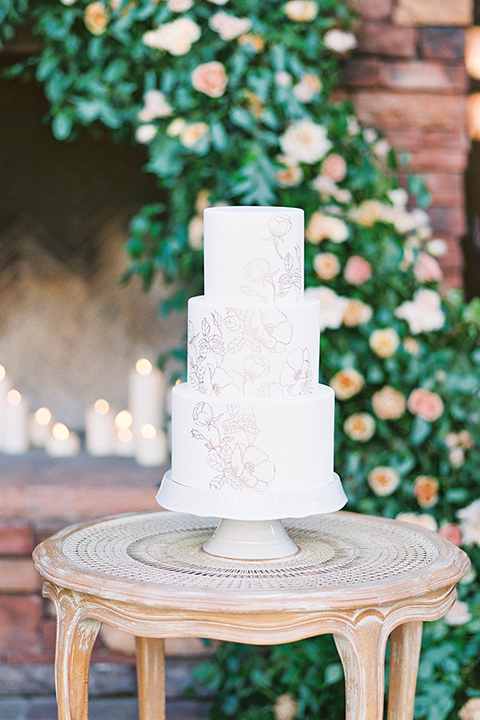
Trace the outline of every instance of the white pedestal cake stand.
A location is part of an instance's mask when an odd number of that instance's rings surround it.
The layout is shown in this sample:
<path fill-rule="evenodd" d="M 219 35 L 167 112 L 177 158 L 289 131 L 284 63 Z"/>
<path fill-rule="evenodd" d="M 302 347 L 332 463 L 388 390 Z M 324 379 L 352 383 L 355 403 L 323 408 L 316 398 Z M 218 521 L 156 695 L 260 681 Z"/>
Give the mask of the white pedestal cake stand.
<path fill-rule="evenodd" d="M 202 517 L 217 517 L 221 519 L 217 528 L 210 539 L 203 546 L 204 551 L 211 555 L 233 559 L 256 560 L 265 560 L 291 556 L 298 552 L 298 547 L 290 538 L 282 523 L 282 518 L 301 518 L 316 514 L 330 513 L 341 509 L 347 501 L 340 479 L 337 474 L 333 473 L 332 481 L 325 486 L 299 492 L 275 493 L 266 497 L 246 496 L 207 491 L 199 488 L 185 486 L 175 482 L 169 470 L 164 477 L 156 498 L 160 506 L 169 510 L 178 511 Z"/>

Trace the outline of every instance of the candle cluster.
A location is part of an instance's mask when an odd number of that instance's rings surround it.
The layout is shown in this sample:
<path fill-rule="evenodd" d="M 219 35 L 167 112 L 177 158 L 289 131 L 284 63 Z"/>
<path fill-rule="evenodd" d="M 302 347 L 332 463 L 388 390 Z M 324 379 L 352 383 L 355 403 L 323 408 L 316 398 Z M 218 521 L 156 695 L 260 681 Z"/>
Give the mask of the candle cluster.
<path fill-rule="evenodd" d="M 85 413 L 85 446 L 87 453 L 96 456 L 112 456 L 134 457 L 139 464 L 145 466 L 157 466 L 166 462 L 168 455 L 168 440 L 162 428 L 164 421 L 164 376 L 149 360 L 142 358 L 136 364 L 129 377 L 128 409 L 116 412 L 104 398 L 98 399 Z M 51 457 L 64 457 L 76 455 L 80 450 L 80 438 L 60 422 L 55 422 L 50 411 L 43 406 L 31 415 L 27 400 L 13 387 L 4 367 L 0 364 L 0 452 L 11 454 L 24 454 L 31 446 L 44 449 Z"/>

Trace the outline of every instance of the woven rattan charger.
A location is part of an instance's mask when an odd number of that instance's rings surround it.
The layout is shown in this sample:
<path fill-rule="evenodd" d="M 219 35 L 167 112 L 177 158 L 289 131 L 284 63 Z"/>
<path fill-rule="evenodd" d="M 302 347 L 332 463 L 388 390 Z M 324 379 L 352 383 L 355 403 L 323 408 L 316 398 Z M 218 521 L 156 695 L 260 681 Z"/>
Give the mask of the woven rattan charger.
<path fill-rule="evenodd" d="M 389 636 L 391 644 L 388 720 L 408 720 L 412 718 L 423 621 L 439 619 L 450 609 L 456 597 L 455 586 L 470 564 L 466 555 L 443 537 L 413 525 L 343 512 L 288 521 L 284 525 L 300 551 L 292 557 L 267 561 L 236 561 L 210 556 L 201 549 L 219 521 L 168 512 L 154 512 L 111 517 L 65 529 L 37 547 L 34 556 L 37 569 L 44 578 L 44 595 L 52 599 L 57 611 L 56 679 L 59 720 L 88 720 L 88 671 L 92 647 L 102 621 L 136 636 L 140 720 L 165 720 L 163 639 L 167 637 L 201 637 L 265 645 L 288 642 L 332 632 L 345 672 L 347 720 L 379 720 L 383 717 L 385 648 Z"/>

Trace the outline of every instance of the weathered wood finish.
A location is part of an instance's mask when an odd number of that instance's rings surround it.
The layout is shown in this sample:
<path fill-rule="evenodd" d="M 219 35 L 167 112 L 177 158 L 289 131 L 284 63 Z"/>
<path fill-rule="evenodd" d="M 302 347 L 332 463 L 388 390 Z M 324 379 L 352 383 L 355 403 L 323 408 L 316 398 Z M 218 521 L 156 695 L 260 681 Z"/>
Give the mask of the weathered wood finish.
<path fill-rule="evenodd" d="M 391 577 L 378 582 L 358 584 L 349 589 L 343 585 L 279 591 L 275 588 L 248 592 L 205 589 L 192 592 L 180 584 L 162 586 L 111 576 L 79 567 L 61 552 L 66 538 L 98 523 L 88 523 L 62 532 L 41 544 L 35 552 L 36 567 L 45 580 L 44 593 L 56 606 L 58 623 L 56 661 L 56 677 L 59 720 L 88 720 L 88 672 L 91 649 L 102 621 L 136 636 L 140 720 L 165 720 L 164 681 L 164 637 L 200 637 L 256 644 L 277 644 L 328 633 L 333 634 L 345 672 L 347 720 L 383 720 L 385 650 L 389 637 L 391 644 L 390 678 L 387 720 L 412 720 L 423 621 L 439 619 L 450 609 L 456 598 L 455 585 L 470 564 L 465 553 L 435 534 L 420 530 L 438 549 L 438 556 L 422 570 Z M 338 513 L 354 524 L 363 516 Z M 393 521 L 374 519 L 382 527 Z"/>

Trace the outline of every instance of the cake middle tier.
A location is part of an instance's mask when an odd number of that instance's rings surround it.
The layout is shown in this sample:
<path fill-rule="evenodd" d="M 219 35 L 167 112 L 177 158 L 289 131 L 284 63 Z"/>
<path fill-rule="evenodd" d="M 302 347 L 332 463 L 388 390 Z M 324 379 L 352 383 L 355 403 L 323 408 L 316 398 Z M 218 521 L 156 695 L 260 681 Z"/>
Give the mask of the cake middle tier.
<path fill-rule="evenodd" d="M 191 298 L 188 304 L 188 382 L 192 389 L 203 395 L 227 398 L 241 398 L 293 397 L 311 394 L 317 385 L 319 368 L 320 318 L 320 302 L 312 297 L 294 305 L 270 306 L 266 305 L 230 307 L 210 303 L 203 296 Z"/>
<path fill-rule="evenodd" d="M 333 478 L 334 392 L 330 387 L 317 384 L 312 394 L 293 398 L 250 400 L 244 398 L 228 401 L 215 397 L 204 400 L 185 383 L 172 388 L 172 479 L 180 485 L 225 494 L 256 495 L 259 499 L 264 495 L 313 489 L 328 485 Z"/>

